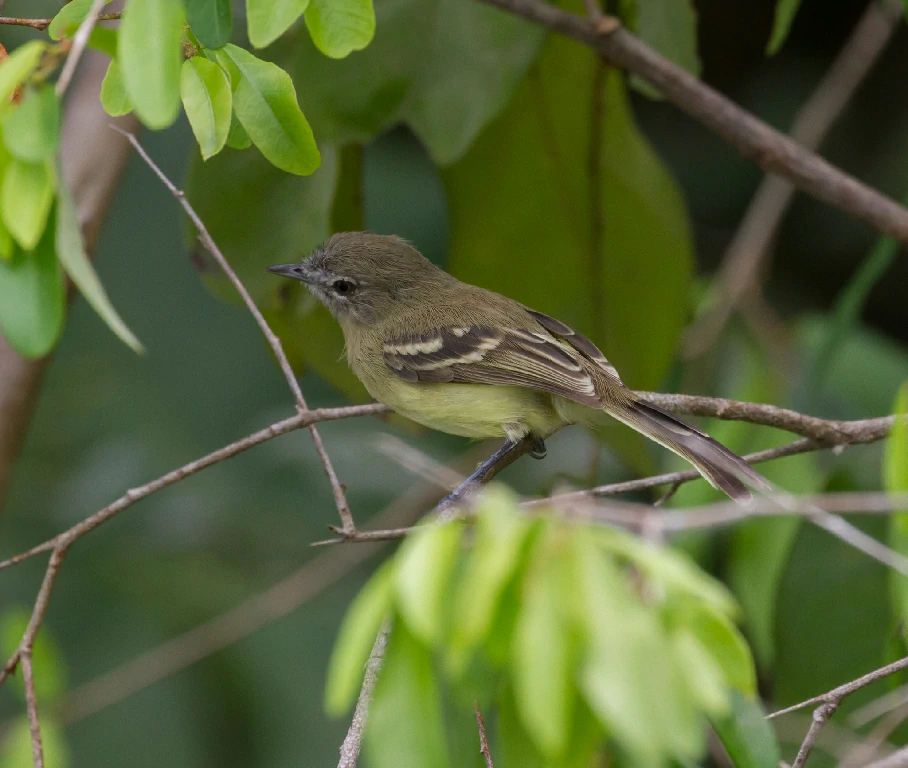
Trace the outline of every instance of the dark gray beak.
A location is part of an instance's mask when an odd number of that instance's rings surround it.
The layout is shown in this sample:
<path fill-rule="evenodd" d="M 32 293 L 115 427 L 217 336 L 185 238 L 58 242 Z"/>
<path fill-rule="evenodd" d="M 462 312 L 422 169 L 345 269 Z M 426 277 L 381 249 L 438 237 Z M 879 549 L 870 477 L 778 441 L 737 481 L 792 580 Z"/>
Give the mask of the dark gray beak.
<path fill-rule="evenodd" d="M 308 271 L 304 268 L 302 264 L 287 264 L 275 265 L 267 267 L 267 271 L 285 277 L 299 280 L 308 284 L 313 284 L 315 281 Z"/>

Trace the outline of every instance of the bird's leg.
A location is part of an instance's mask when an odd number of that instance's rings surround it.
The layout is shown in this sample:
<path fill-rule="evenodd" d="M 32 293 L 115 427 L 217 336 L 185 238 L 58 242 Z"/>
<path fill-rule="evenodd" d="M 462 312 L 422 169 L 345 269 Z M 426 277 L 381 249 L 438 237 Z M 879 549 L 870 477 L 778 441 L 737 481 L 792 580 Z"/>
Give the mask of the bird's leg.
<path fill-rule="evenodd" d="M 487 459 L 480 464 L 474 472 L 438 504 L 437 508 L 440 520 L 446 518 L 448 510 L 461 501 L 477 487 L 488 482 L 499 472 L 525 454 L 536 451 L 541 440 L 529 435 L 515 442 L 508 440 Z M 544 443 L 542 445 L 544 454 Z"/>

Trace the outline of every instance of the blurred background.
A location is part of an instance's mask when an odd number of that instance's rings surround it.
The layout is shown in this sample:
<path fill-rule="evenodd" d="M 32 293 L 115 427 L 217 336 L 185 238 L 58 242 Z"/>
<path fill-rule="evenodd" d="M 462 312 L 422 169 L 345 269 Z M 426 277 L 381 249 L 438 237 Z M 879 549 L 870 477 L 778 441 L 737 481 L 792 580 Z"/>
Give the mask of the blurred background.
<path fill-rule="evenodd" d="M 326 720 L 321 703 L 327 659 L 344 609 L 383 555 L 340 566 L 337 578 L 304 602 L 299 594 L 275 598 L 287 614 L 223 650 L 148 685 L 101 676 L 267 589 L 325 551 L 309 548 L 337 520 L 331 495 L 308 435 L 300 431 L 272 441 L 144 500 L 73 547 L 58 583 L 44 629 L 58 672 L 44 701 L 61 726 L 60 745 L 74 768 L 332 765 L 348 723 Z M 0 558 L 46 539 L 141 483 L 293 413 L 293 401 L 254 323 L 198 251 L 174 200 L 137 158 L 129 160 L 95 259 L 107 291 L 149 353 L 136 357 L 77 298 L 45 378 L 26 442 L 0 517 Z M 500 201 L 489 217 L 530 215 L 536 188 L 509 188 L 489 134 L 508 130 L 498 121 L 453 166 L 433 159 L 409 126 L 388 124 L 338 150 L 323 146 L 323 167 L 309 180 L 291 179 L 249 155 L 228 150 L 202 167 L 185 120 L 165 132 L 141 135 L 148 152 L 174 180 L 187 184 L 203 217 L 288 343 L 311 406 L 341 405 L 360 395 L 345 373 L 337 334 L 301 296 L 269 281 L 263 266 L 302 258 L 328 231 L 311 220 L 318 174 L 361 175 L 361 208 L 348 215 L 336 205 L 330 229 L 352 223 L 409 238 L 429 257 L 468 278 L 519 297 L 552 294 L 554 306 L 536 306 L 584 326 L 563 309 L 577 300 L 559 281 L 520 285 L 571 256 L 525 253 L 518 234 L 469 232 L 467 197 Z M 858 322 L 846 324 L 820 366 L 818 349 L 828 343 L 835 303 L 875 244 L 876 233 L 840 212 L 799 194 L 784 219 L 766 274 L 765 304 L 749 320 L 734 316 L 705 353 L 684 357 L 677 330 L 656 330 L 665 361 L 618 366 L 631 386 L 763 400 L 826 417 L 859 418 L 889 413 L 899 384 L 908 378 L 908 262 L 897 252 L 870 292 Z M 831 688 L 904 653 L 883 568 L 813 528 L 782 520 L 686 539 L 680 543 L 734 588 L 745 607 L 745 631 L 756 649 L 766 699 L 781 707 Z M 764 54 L 776 4 L 768 0 L 694 0 L 703 79 L 774 126 L 786 131 L 866 8 L 860 0 L 804 0 L 783 49 L 771 59 Z M 707 306 L 709 283 L 760 180 L 761 171 L 671 105 L 631 90 L 627 98 L 640 131 L 678 183 L 679 198 L 666 181 L 673 214 L 689 222 L 693 280 L 658 261 L 647 267 L 655 300 L 644 311 L 659 318 L 664 294 L 685 293 L 672 307 L 681 329 Z M 908 34 L 903 23 L 820 150 L 830 161 L 897 200 L 908 194 Z M 320 429 L 361 526 L 419 481 L 377 447 L 376 437 L 390 432 L 444 462 L 471 450 L 467 441 L 373 418 L 326 423 Z M 545 462 L 521 461 L 502 477 L 525 493 L 541 493 L 557 482 L 608 482 L 675 465 L 670 458 L 610 429 L 606 444 L 572 428 L 552 439 Z M 766 473 L 793 491 L 881 488 L 881 445 L 779 462 Z M 39 558 L 0 574 L 1 640 L 15 637 L 17 609 L 30 609 L 45 564 Z M 709 424 L 707 428 L 739 453 L 780 443 L 786 438 L 747 425 Z M 43 0 L 7 0 L 2 12 L 12 16 L 53 16 L 60 4 Z M 377 0 L 378 29 L 371 56 L 406 58 L 405 42 L 383 39 L 383 0 Z M 299 26 L 265 53 L 292 59 L 310 43 Z M 19 694 L 9 686 L 0 691 L 0 732 L 23 712 Z M 821 748 L 839 757 L 857 737 L 844 717 Z M 326 135 L 308 104 L 306 72 L 301 64 L 291 73 L 318 140 Z M 807 714 L 779 722 L 788 750 L 803 737 Z M 3 27 L 0 40 L 9 49 L 40 33 Z M 679 505 L 712 498 L 701 482 L 679 493 Z M 605 331 L 595 335 L 611 358 L 634 359 L 635 349 L 611 353 Z M 876 687 L 847 700 L 852 710 L 885 690 Z M 884 520 L 855 521 L 873 534 L 884 536 Z M 355 97 L 357 78 L 335 84 Z M 28 764 L 7 753 L 1 768 Z M 370 49 L 345 61 L 352 72 Z M 604 238 L 612 233 L 606 196 Z M 522 260 L 550 259 L 539 271 Z M 644 356 L 647 337 L 633 343 Z"/>

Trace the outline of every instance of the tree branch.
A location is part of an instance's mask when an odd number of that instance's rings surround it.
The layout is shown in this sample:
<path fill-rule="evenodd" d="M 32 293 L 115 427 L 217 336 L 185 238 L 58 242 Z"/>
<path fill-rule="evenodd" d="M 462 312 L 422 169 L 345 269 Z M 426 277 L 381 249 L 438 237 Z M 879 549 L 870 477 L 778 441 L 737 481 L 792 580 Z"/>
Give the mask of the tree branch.
<path fill-rule="evenodd" d="M 585 44 L 617 66 L 639 76 L 661 91 L 669 101 L 714 132 L 766 171 L 785 177 L 798 188 L 848 213 L 873 227 L 902 241 L 908 241 L 908 209 L 842 171 L 759 119 L 665 58 L 622 27 L 603 35 L 585 18 L 537 0 L 481 0 L 487 3 L 528 19 Z"/>
<path fill-rule="evenodd" d="M 8 25 L 29 27 L 41 31 L 47 30 L 54 18 L 40 18 L 4 17 L 0 16 L 0 25 Z M 111 13 L 109 14 L 98 14 L 97 21 L 120 20 L 122 13 Z"/>
<path fill-rule="evenodd" d="M 340 748 L 340 760 L 337 768 L 356 768 L 362 745 L 362 741 L 369 707 L 376 682 L 383 662 L 390 626 L 386 624 L 382 627 L 377 636 L 367 663 L 362 687 L 355 708 L 353 717 L 347 734 Z"/>
<path fill-rule="evenodd" d="M 486 764 L 486 768 L 494 768 L 493 762 L 488 740 L 484 720 L 478 702 L 474 702 L 474 709 L 478 730 L 480 746 L 480 753 L 484 758 Z"/>
<path fill-rule="evenodd" d="M 218 263 L 240 295 L 272 349 L 287 382 L 295 398 L 298 412 L 304 413 L 309 410 L 301 388 L 293 372 L 279 339 L 269 326 L 249 293 L 217 246 L 201 219 L 189 203 L 183 191 L 176 187 L 150 157 L 133 134 L 126 132 L 115 126 L 110 126 L 117 132 L 125 136 L 143 160 L 177 200 L 197 229 L 201 242 Z M 339 481 L 315 424 L 311 422 L 308 427 L 317 452 L 330 483 L 336 506 L 342 522 L 341 531 L 346 533 L 356 531 L 355 525 L 343 487 Z"/>

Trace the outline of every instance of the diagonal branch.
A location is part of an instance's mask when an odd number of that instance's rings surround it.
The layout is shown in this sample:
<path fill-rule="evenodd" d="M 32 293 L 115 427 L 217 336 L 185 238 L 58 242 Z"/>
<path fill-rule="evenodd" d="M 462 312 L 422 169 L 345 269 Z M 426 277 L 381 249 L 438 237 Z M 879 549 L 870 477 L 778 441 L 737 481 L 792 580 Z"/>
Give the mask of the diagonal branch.
<path fill-rule="evenodd" d="M 625 29 L 619 28 L 604 34 L 584 18 L 538 0 L 481 0 L 487 3 L 528 19 L 587 45 L 613 64 L 642 78 L 662 92 L 669 101 L 718 135 L 766 171 L 785 177 L 798 188 L 848 213 L 873 227 L 902 241 L 908 241 L 908 210 L 884 195 L 846 173 L 773 128 L 659 54 Z"/>
<path fill-rule="evenodd" d="M 272 349 L 296 401 L 298 411 L 303 414 L 309 410 L 301 388 L 293 372 L 279 339 L 269 326 L 249 293 L 217 246 L 201 219 L 189 203 L 183 191 L 176 187 L 150 157 L 133 134 L 124 131 L 112 125 L 113 130 L 126 137 L 143 160 L 177 200 L 197 229 L 201 242 L 216 260 L 242 298 Z M 344 488 L 340 483 L 314 422 L 308 425 L 315 447 L 331 486 L 334 498 L 342 523 L 342 532 L 355 532 L 355 524 L 345 494 Z"/>

